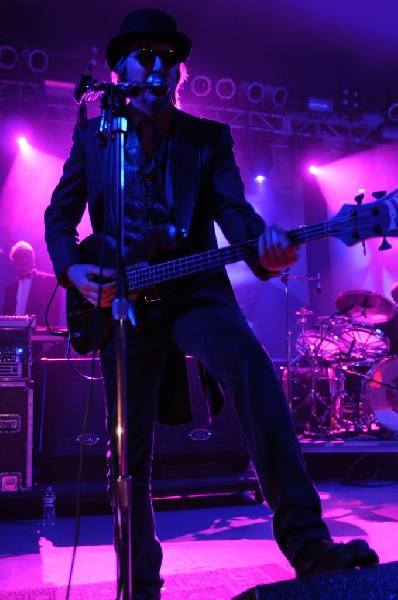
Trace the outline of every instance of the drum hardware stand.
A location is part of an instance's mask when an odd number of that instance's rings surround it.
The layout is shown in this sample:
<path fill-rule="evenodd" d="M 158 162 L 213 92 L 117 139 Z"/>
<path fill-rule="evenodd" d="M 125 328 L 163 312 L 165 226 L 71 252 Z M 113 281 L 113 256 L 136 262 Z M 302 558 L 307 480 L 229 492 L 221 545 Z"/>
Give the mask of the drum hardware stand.
<path fill-rule="evenodd" d="M 343 376 L 348 372 L 358 376 L 358 373 L 351 371 L 339 364 L 334 364 L 334 370 L 337 375 L 337 380 L 338 384 L 336 392 L 332 399 L 331 406 L 331 426 L 336 425 L 344 428 L 345 432 L 353 434 L 360 433 L 364 431 L 363 427 L 360 423 L 359 407 L 359 403 L 355 402 L 353 395 L 348 393 L 344 388 L 345 377 Z M 345 418 L 344 409 L 347 404 L 351 406 L 355 414 L 352 422 Z M 350 424 L 352 423 L 355 431 L 350 431 Z"/>
<path fill-rule="evenodd" d="M 360 425 L 359 420 L 359 403 L 355 402 L 354 395 L 348 393 L 345 389 L 345 373 L 348 372 L 357 375 L 356 371 L 350 371 L 341 365 L 341 362 L 336 362 L 333 367 L 336 374 L 338 383 L 336 392 L 332 399 L 331 406 L 331 427 L 334 422 L 334 424 L 344 428 L 346 433 L 359 433 L 363 431 L 363 429 Z M 350 432 L 350 421 L 345 418 L 344 411 L 348 403 L 352 408 L 355 414 L 352 423 L 354 427 L 354 432 Z M 347 352 L 340 353 L 339 360 L 349 360 L 354 349 L 355 341 L 352 341 Z"/>
<path fill-rule="evenodd" d="M 291 369 L 292 365 L 291 354 L 291 338 L 292 332 L 290 326 L 289 315 L 290 311 L 289 298 L 289 288 L 288 284 L 290 279 L 299 279 L 313 281 L 318 281 L 317 277 L 294 275 L 292 275 L 287 268 L 282 274 L 281 279 L 285 286 L 285 296 L 286 300 L 285 305 L 285 320 L 286 342 L 286 352 L 287 374 L 287 400 L 292 412 L 292 376 Z M 298 356 L 294 361 L 295 362 L 297 360 Z M 306 322 L 305 318 L 304 324 Z"/>
<path fill-rule="evenodd" d="M 319 433 L 324 434 L 328 433 L 325 423 L 328 412 L 329 411 L 325 410 L 322 415 L 318 416 L 317 411 L 317 407 L 318 403 L 326 409 L 327 405 L 326 399 L 319 393 L 315 389 L 315 379 L 313 362 L 310 361 L 310 373 L 311 389 L 309 393 L 305 398 L 304 402 L 309 402 L 311 407 L 310 412 L 316 423 L 319 430 Z"/>
<path fill-rule="evenodd" d="M 318 362 L 317 361 L 318 357 L 317 354 L 312 354 L 309 352 L 303 356 L 308 360 L 310 375 L 310 390 L 304 399 L 304 404 L 308 404 L 310 410 L 310 414 L 313 418 L 316 425 L 317 433 L 326 434 L 327 430 L 325 423 L 328 413 L 326 409 L 328 405 L 327 401 L 316 389 L 315 373 Z M 317 410 L 318 406 L 325 409 L 322 414 L 318 417 Z M 302 325 L 304 331 L 304 322 Z"/>
<path fill-rule="evenodd" d="M 319 281 L 318 277 L 293 275 L 286 271 L 281 278 L 285 285 L 286 307 L 286 351 L 287 367 L 286 371 L 287 375 L 287 392 L 288 401 L 292 414 L 294 413 L 293 406 L 292 379 L 292 367 L 302 356 L 297 356 L 293 361 L 291 358 L 291 331 L 289 321 L 289 294 L 288 283 L 290 278 L 312 281 Z M 327 402 L 325 398 L 315 390 L 315 373 L 318 356 L 314 355 L 310 351 L 302 354 L 308 361 L 310 373 L 310 390 L 303 402 L 309 404 L 310 408 L 310 415 L 315 421 L 321 433 L 326 433 L 325 422 L 327 415 L 327 410 L 319 417 L 316 409 L 318 403 L 327 408 Z M 303 308 L 295 312 L 298 317 L 297 322 L 301 327 L 301 332 L 304 336 L 304 327 L 307 321 L 307 317 L 314 312 Z"/>

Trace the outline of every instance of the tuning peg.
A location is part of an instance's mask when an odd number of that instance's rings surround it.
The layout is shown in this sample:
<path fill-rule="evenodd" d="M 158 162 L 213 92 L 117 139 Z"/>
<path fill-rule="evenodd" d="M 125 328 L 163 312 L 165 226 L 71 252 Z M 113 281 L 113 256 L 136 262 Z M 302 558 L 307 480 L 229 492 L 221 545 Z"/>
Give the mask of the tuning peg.
<path fill-rule="evenodd" d="M 386 237 L 384 237 L 382 242 L 378 249 L 381 250 L 387 250 L 392 248 L 392 245 L 387 241 Z"/>
<path fill-rule="evenodd" d="M 357 195 L 354 197 L 355 202 L 359 205 L 361 205 L 365 195 L 366 194 L 362 193 Z"/>
<path fill-rule="evenodd" d="M 378 192 L 373 192 L 372 195 L 375 199 L 379 199 L 385 196 L 387 192 L 385 191 L 376 191 Z"/>

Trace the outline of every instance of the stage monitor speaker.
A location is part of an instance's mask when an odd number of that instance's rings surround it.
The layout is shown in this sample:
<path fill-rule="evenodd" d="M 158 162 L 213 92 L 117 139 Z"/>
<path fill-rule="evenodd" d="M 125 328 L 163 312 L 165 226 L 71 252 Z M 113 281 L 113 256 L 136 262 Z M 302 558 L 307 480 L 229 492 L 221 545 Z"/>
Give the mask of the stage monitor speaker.
<path fill-rule="evenodd" d="M 155 430 L 153 475 L 157 477 L 206 477 L 222 475 L 238 471 L 243 471 L 248 467 L 250 459 L 243 432 L 232 402 L 226 398 L 222 411 L 217 415 L 211 417 L 200 379 L 197 360 L 193 357 L 187 356 L 187 363 L 190 399 L 194 422 L 186 424 L 173 426 L 158 423 Z"/>
<path fill-rule="evenodd" d="M 398 599 L 398 562 L 391 563 L 357 569 L 351 569 L 319 575 L 315 575 L 304 579 L 297 579 L 254 587 L 235 597 L 234 600 L 289 600 L 293 599 L 314 600 L 377 600 Z"/>
<path fill-rule="evenodd" d="M 185 425 L 171 426 L 156 423 L 154 439 L 153 477 L 166 479 L 185 477 L 203 478 L 245 471 L 250 461 L 242 430 L 231 402 L 227 400 L 220 414 L 210 418 L 198 372 L 197 360 L 188 356 L 187 362 L 193 422 Z M 79 454 L 79 445 L 90 382 L 80 376 L 78 372 L 87 375 L 91 370 L 91 358 L 62 359 L 56 358 L 42 358 L 38 370 L 37 395 L 38 399 L 35 414 L 34 448 L 41 464 L 46 463 L 47 471 L 53 479 L 60 476 L 57 470 L 62 471 L 64 479 L 72 478 Z M 102 479 L 105 475 L 105 464 L 107 436 L 105 425 L 105 400 L 102 381 L 94 381 L 88 423 L 86 430 L 85 458 L 92 461 L 91 478 L 96 471 Z M 100 374 L 99 360 L 96 366 L 96 375 Z M 102 461 L 93 464 L 96 458 Z M 98 464 L 101 470 L 94 469 Z"/>
<path fill-rule="evenodd" d="M 80 451 L 80 445 L 82 438 L 86 454 L 106 456 L 107 434 L 105 423 L 105 399 L 100 369 L 99 360 L 95 359 L 94 380 L 86 379 L 92 376 L 92 358 L 74 358 L 70 359 L 50 358 L 42 358 L 40 362 L 35 390 L 37 388 L 37 404 L 35 412 L 35 448 L 38 454 L 48 457 L 64 456 L 77 457 Z M 84 418 L 88 400 L 89 406 L 87 425 L 83 433 Z"/>

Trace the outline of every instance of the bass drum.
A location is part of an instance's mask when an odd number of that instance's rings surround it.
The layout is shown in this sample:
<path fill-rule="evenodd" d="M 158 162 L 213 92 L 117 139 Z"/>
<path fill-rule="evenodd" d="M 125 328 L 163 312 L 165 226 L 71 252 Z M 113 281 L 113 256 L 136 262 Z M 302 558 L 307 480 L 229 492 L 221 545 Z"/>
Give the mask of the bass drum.
<path fill-rule="evenodd" d="M 393 355 L 380 360 L 370 369 L 363 384 L 363 397 L 379 423 L 387 429 L 393 432 L 398 432 L 398 355 Z"/>
<path fill-rule="evenodd" d="M 341 351 L 340 344 L 338 337 L 326 331 L 313 329 L 305 331 L 297 337 L 296 348 L 301 355 L 310 357 L 314 359 L 322 359 L 328 362 L 332 362 L 339 356 Z"/>
<path fill-rule="evenodd" d="M 374 360 L 380 359 L 388 354 L 389 350 L 389 338 L 380 330 L 369 326 L 361 325 L 352 325 L 341 332 L 340 340 L 344 347 L 345 353 L 345 357 L 344 361 L 348 363 L 354 363 L 359 361 Z"/>

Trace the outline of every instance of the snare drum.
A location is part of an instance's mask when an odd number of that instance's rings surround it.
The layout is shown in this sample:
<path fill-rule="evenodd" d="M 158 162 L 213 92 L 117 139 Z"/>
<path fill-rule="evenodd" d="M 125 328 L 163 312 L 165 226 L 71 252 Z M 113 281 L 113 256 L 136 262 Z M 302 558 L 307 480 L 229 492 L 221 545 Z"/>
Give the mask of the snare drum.
<path fill-rule="evenodd" d="M 367 374 L 367 377 L 363 385 L 363 395 L 378 422 L 387 429 L 398 433 L 398 355 L 392 355 L 381 360 L 372 367 Z"/>

